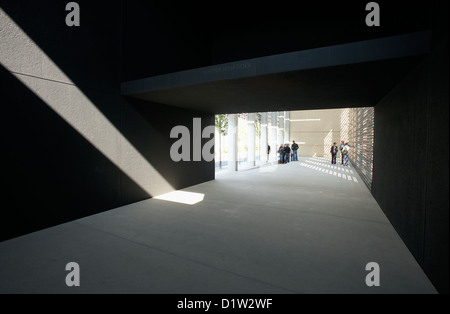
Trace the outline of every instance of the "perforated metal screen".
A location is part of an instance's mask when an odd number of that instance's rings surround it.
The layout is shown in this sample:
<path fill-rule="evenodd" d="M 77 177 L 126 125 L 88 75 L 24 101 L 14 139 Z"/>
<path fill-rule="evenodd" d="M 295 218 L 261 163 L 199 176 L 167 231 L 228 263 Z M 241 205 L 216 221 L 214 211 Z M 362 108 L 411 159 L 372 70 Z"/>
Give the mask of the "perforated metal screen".
<path fill-rule="evenodd" d="M 351 162 L 370 191 L 372 187 L 373 167 L 373 158 L 374 136 L 374 107 L 368 107 L 366 108 L 354 108 L 350 110 L 349 132 L 350 142 L 353 147 L 349 156 Z"/>

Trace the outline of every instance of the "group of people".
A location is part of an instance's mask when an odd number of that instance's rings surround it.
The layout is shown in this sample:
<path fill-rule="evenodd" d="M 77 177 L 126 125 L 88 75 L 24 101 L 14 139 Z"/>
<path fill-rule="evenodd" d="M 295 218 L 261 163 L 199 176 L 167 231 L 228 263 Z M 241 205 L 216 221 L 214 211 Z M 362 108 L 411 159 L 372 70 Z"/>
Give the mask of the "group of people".
<path fill-rule="evenodd" d="M 337 143 L 335 142 L 331 148 L 330 152 L 332 157 L 332 161 L 331 162 L 332 164 L 336 164 L 336 157 L 339 150 L 341 153 L 341 161 L 342 165 L 347 166 L 348 166 L 349 157 L 349 153 L 350 147 L 353 147 L 348 143 L 344 143 L 343 139 L 339 147 L 337 147 Z"/>
<path fill-rule="evenodd" d="M 286 164 L 292 161 L 298 161 L 298 153 L 299 145 L 293 141 L 292 145 L 286 144 L 281 144 L 278 150 L 279 156 L 279 163 Z M 335 141 L 332 146 L 330 151 L 332 159 L 331 162 L 332 164 L 336 164 L 337 155 L 339 151 L 341 154 L 341 162 L 343 166 L 349 166 L 349 151 L 352 146 L 348 143 L 347 143 L 342 140 L 340 146 L 338 147 Z M 268 145 L 267 155 L 269 155 L 271 150 Z"/>
<path fill-rule="evenodd" d="M 286 164 L 290 162 L 291 161 L 298 161 L 298 151 L 299 147 L 298 144 L 293 141 L 292 145 L 286 144 L 281 144 L 278 150 L 279 156 L 279 163 L 283 163 Z"/>

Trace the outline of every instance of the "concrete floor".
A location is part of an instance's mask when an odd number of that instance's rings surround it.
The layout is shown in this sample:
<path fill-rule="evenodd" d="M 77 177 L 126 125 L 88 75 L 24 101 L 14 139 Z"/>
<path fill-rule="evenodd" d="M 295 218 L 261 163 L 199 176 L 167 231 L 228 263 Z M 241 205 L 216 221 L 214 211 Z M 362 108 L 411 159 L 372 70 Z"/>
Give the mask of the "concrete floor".
<path fill-rule="evenodd" d="M 0 243 L 0 293 L 217 293 L 222 294 L 253 293 L 436 293 L 435 289 L 399 237 L 353 168 L 328 168 L 329 162 L 318 158 L 302 158 L 299 162 L 283 165 L 268 166 L 236 173 L 220 172 L 216 179 L 184 190 L 205 194 L 204 200 L 194 205 L 187 205 L 154 199 L 150 199 L 9 240 Z M 67 287 L 65 265 L 70 262 L 77 262 L 80 267 L 80 287 Z M 365 283 L 367 272 L 364 267 L 370 262 L 377 262 L 380 267 L 380 287 L 368 287 Z"/>

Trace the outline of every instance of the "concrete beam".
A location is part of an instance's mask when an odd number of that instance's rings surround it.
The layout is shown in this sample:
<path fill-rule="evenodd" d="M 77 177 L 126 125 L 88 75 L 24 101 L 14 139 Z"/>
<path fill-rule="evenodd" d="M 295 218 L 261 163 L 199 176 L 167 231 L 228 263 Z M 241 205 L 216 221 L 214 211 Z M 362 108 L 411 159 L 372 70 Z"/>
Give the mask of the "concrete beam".
<path fill-rule="evenodd" d="M 429 53 L 431 45 L 431 31 L 423 31 L 414 33 L 332 46 L 275 55 L 204 67 L 125 82 L 121 84 L 121 95 L 131 95 L 171 88 L 198 84 L 210 82 L 243 78 L 278 73 L 293 71 L 313 69 L 384 60 L 420 55 Z"/>

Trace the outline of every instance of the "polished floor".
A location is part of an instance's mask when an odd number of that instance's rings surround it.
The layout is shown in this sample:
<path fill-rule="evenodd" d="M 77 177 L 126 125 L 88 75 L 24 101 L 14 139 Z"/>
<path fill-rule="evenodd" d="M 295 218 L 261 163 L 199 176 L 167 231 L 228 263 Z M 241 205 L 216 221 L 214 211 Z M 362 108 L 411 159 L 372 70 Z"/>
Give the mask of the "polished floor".
<path fill-rule="evenodd" d="M 213 293 L 226 294 L 251 293 L 436 293 L 435 289 L 397 234 L 364 184 L 352 167 L 330 166 L 329 161 L 319 158 L 301 158 L 299 162 L 282 165 L 267 165 L 259 168 L 234 173 L 223 171 L 216 175 L 216 180 L 197 185 L 184 190 L 203 196 L 203 201 L 190 205 L 153 198 L 43 230 L 0 243 L 0 293 Z M 77 262 L 80 268 L 80 287 L 68 287 L 65 282 L 68 272 L 65 268 L 68 262 Z M 366 264 L 376 262 L 380 268 L 380 286 L 366 286 Z"/>

